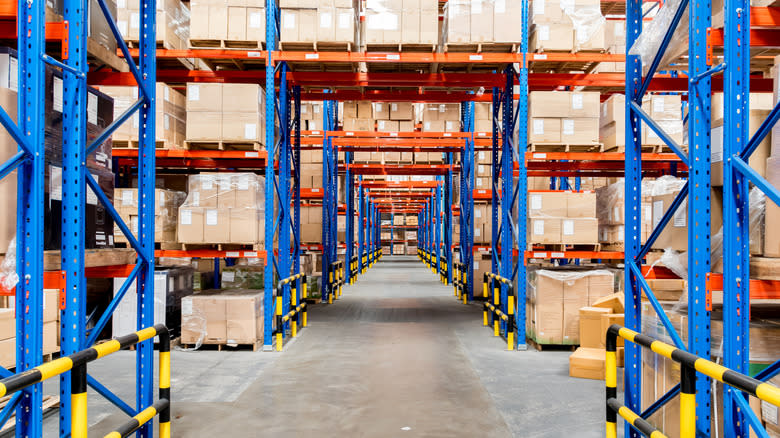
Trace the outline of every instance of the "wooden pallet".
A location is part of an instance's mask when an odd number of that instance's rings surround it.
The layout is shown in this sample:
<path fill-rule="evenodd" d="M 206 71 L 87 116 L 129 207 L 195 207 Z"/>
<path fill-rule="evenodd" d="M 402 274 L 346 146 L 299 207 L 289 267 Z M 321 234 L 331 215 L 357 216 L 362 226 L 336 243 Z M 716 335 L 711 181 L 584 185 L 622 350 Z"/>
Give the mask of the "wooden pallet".
<path fill-rule="evenodd" d="M 42 411 L 44 417 L 51 414 L 59 409 L 60 396 L 55 395 L 43 395 Z M 15 429 L 16 418 L 15 409 L 11 414 L 8 420 L 2 427 L 0 430 L 0 435 L 5 435 Z M 5 407 L 12 397 L 11 395 L 0 398 L 0 411 Z"/>
<path fill-rule="evenodd" d="M 181 249 L 189 251 L 196 250 L 205 250 L 228 251 L 264 251 L 264 244 L 207 244 L 185 243 L 180 243 Z"/>
<path fill-rule="evenodd" d="M 405 52 L 428 53 L 432 53 L 436 52 L 438 45 L 434 43 L 429 44 L 395 43 L 366 43 L 365 48 L 367 52 Z"/>
<path fill-rule="evenodd" d="M 193 141 L 187 140 L 185 141 L 186 149 L 191 150 L 214 150 L 237 151 L 259 151 L 263 149 L 263 146 L 260 142 L 254 141 Z"/>
<path fill-rule="evenodd" d="M 256 342 L 248 344 L 230 344 L 211 341 L 204 341 L 198 349 L 210 349 L 220 351 L 227 350 L 231 351 L 242 350 L 246 350 L 257 351 L 261 348 L 263 344 L 261 340 L 256 341 Z M 196 345 L 194 344 L 181 344 L 182 349 L 190 350 L 195 349 Z"/>
<path fill-rule="evenodd" d="M 445 43 L 442 47 L 444 53 L 452 52 L 467 53 L 517 53 L 519 48 L 519 43 L 514 43 L 481 42 L 483 43 Z"/>
<path fill-rule="evenodd" d="M 642 153 L 672 153 L 671 149 L 666 145 L 650 145 L 642 144 Z M 616 153 L 625 153 L 625 145 L 620 145 L 611 147 L 605 150 L 605 152 Z"/>
<path fill-rule="evenodd" d="M 138 149 L 140 143 L 138 140 L 112 139 L 112 147 L 118 149 Z M 180 144 L 176 144 L 167 140 L 157 140 L 155 143 L 155 148 L 162 150 L 186 150 L 185 146 Z"/>
<path fill-rule="evenodd" d="M 574 352 L 578 346 L 574 344 L 545 344 L 537 342 L 537 341 L 529 336 L 527 339 L 528 344 L 535 348 L 536 350 L 541 351 L 569 351 Z"/>
<path fill-rule="evenodd" d="M 576 251 L 590 251 L 594 252 L 601 251 L 601 244 L 596 243 L 596 244 L 542 244 L 534 243 L 528 245 L 529 251 L 540 252 L 553 252 Z"/>
<path fill-rule="evenodd" d="M 604 147 L 603 143 L 579 144 L 548 143 L 547 143 L 531 143 L 528 147 L 529 152 L 604 152 Z"/>
<path fill-rule="evenodd" d="M 190 49 L 211 48 L 234 49 L 252 49 L 263 50 L 266 45 L 264 41 L 250 40 L 218 39 L 188 39 L 187 44 Z"/>
<path fill-rule="evenodd" d="M 338 42 L 325 41 L 307 42 L 283 42 L 279 41 L 279 50 L 316 52 L 320 51 L 327 52 L 325 51 L 336 52 L 350 52 L 356 49 L 355 43 L 350 41 Z"/>
<path fill-rule="evenodd" d="M 95 267 L 134 264 L 137 258 L 137 254 L 134 249 L 112 248 L 106 248 L 102 249 L 89 249 L 85 250 L 85 267 Z M 56 271 L 61 269 L 61 251 L 57 250 L 44 251 L 44 270 L 49 271 Z"/>

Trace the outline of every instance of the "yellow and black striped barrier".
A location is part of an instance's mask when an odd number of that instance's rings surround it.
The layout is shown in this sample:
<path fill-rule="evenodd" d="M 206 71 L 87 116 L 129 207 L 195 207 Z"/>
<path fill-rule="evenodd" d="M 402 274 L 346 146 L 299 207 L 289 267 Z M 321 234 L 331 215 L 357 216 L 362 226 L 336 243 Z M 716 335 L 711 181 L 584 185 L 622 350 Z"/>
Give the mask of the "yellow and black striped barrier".
<path fill-rule="evenodd" d="M 350 284 L 355 284 L 358 276 L 359 274 L 359 259 L 357 255 L 351 257 L 350 262 Z"/>
<path fill-rule="evenodd" d="M 338 299 L 342 294 L 342 287 L 344 283 L 345 276 L 344 271 L 344 261 L 338 260 L 331 263 L 328 278 L 329 284 L 328 303 L 332 304 L 334 299 Z"/>
<path fill-rule="evenodd" d="M 745 375 L 645 335 L 615 324 L 609 327 L 606 334 L 606 396 L 607 400 L 606 419 L 606 438 L 617 438 L 617 414 L 628 421 L 644 434 L 652 438 L 660 438 L 666 436 L 644 420 L 617 400 L 617 337 L 622 338 L 678 363 L 681 365 L 680 397 L 680 438 L 692 438 L 696 436 L 696 371 L 759 399 L 780 407 L 780 388 Z"/>
<path fill-rule="evenodd" d="M 462 263 L 455 262 L 453 265 L 453 280 L 454 292 L 457 299 L 462 300 L 463 304 L 468 304 L 467 277 L 467 272 L 466 265 Z"/>
<path fill-rule="evenodd" d="M 362 267 L 361 274 L 365 274 L 365 273 L 368 268 L 368 252 L 366 252 L 362 254 Z"/>
<path fill-rule="evenodd" d="M 447 260 L 443 258 L 439 258 L 439 272 L 440 280 L 444 285 L 448 285 L 448 275 L 447 268 L 448 268 L 447 264 Z"/>
<path fill-rule="evenodd" d="M 158 324 L 63 357 L 0 380 L 0 397 L 20 391 L 51 378 L 71 371 L 71 438 L 86 438 L 88 430 L 87 413 L 87 364 L 125 348 L 159 336 L 159 376 L 158 401 L 137 415 L 130 421 L 105 437 L 126 437 L 159 414 L 159 434 L 161 438 L 171 438 L 170 415 L 170 335 L 166 325 Z"/>
<path fill-rule="evenodd" d="M 305 274 L 299 273 L 281 280 L 278 284 L 276 289 L 275 306 L 276 327 L 274 331 L 277 351 L 281 351 L 283 346 L 283 341 L 285 325 L 289 320 L 291 337 L 296 337 L 298 332 L 298 326 L 304 328 L 308 325 L 307 314 L 307 306 L 306 299 L 308 294 L 307 285 L 307 278 Z M 301 298 L 299 303 L 296 285 L 299 279 L 301 282 Z M 284 315 L 283 307 L 286 298 L 289 302 L 289 311 Z M 290 292 L 289 297 L 285 297 L 285 286 L 290 285 Z"/>
<path fill-rule="evenodd" d="M 501 336 L 500 321 L 506 322 L 505 337 L 507 341 L 507 350 L 514 350 L 515 320 L 514 322 L 515 303 L 514 288 L 511 280 L 489 272 L 485 272 L 483 276 L 483 297 L 485 301 L 483 309 L 483 325 L 488 327 L 491 319 L 495 336 Z M 501 299 L 501 283 L 505 284 L 508 288 L 507 293 L 506 313 L 501 310 L 502 306 Z M 488 294 L 488 290 L 492 291 L 492 303 L 489 298 Z"/>

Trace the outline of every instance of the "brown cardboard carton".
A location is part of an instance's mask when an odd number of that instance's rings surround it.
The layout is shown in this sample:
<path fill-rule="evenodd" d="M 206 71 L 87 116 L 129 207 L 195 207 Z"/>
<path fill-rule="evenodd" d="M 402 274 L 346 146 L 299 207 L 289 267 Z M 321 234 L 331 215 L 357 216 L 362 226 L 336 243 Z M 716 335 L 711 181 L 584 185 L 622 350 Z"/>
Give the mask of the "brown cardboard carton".
<path fill-rule="evenodd" d="M 3 340 L 15 337 L 16 333 L 15 310 L 12 308 L 0 308 L 0 340 Z"/>
<path fill-rule="evenodd" d="M 555 118 L 532 118 L 529 123 L 528 130 L 528 139 L 529 143 L 561 143 L 561 119 Z"/>
<path fill-rule="evenodd" d="M 460 122 L 456 120 L 448 120 L 444 121 L 445 126 L 444 128 L 444 132 L 460 132 Z"/>
<path fill-rule="evenodd" d="M 404 8 L 402 12 L 401 25 L 401 42 L 407 44 L 418 44 L 420 40 L 420 12 L 419 8 L 414 9 Z"/>
<path fill-rule="evenodd" d="M 373 119 L 367 118 L 369 119 L 346 119 L 344 122 L 344 131 L 374 131 L 374 123 Z"/>
<path fill-rule="evenodd" d="M 16 337 L 11 338 L 0 341 L 0 366 L 7 368 L 11 368 L 16 366 Z"/>
<path fill-rule="evenodd" d="M 563 338 L 563 343 L 580 344 L 579 328 L 580 324 L 580 309 L 588 304 L 588 280 L 586 276 L 575 280 L 567 280 L 563 281 L 563 318 L 562 322 Z"/>
<path fill-rule="evenodd" d="M 471 22 L 470 18 L 471 8 L 471 1 L 455 0 L 448 3 L 446 10 L 446 15 L 445 19 L 447 23 L 446 34 L 446 42 L 451 44 L 456 43 L 466 43 L 470 42 Z"/>
<path fill-rule="evenodd" d="M 648 113 L 653 120 L 682 120 L 681 105 L 681 99 L 680 95 L 653 95 L 651 96 L 646 96 L 642 103 L 643 110 Z"/>
<path fill-rule="evenodd" d="M 222 111 L 222 95 L 223 85 L 218 83 L 187 83 L 187 101 L 186 108 L 187 112 L 197 111 L 218 112 Z"/>
<path fill-rule="evenodd" d="M 203 213 L 204 217 L 203 226 L 203 238 L 205 243 L 225 243 L 229 241 L 230 237 L 230 224 L 229 211 L 220 209 L 206 208 Z"/>
<path fill-rule="evenodd" d="M 493 41 L 501 43 L 506 43 L 519 41 L 522 37 L 522 29 L 516 25 L 522 16 L 522 2 L 517 2 L 509 0 L 498 0 L 493 3 L 494 8 L 493 25 Z"/>
<path fill-rule="evenodd" d="M 377 132 L 398 132 L 399 128 L 399 125 L 398 121 L 388 120 L 377 120 Z"/>
<path fill-rule="evenodd" d="M 528 237 L 528 243 L 561 243 L 561 218 L 529 218 Z"/>
<path fill-rule="evenodd" d="M 624 21 L 613 20 L 615 21 L 609 21 L 605 26 L 605 43 L 607 47 L 624 46 L 626 45 L 626 25 Z M 623 52 L 610 52 L 613 53 L 625 53 L 624 49 Z"/>
<path fill-rule="evenodd" d="M 398 128 L 399 132 L 410 132 L 415 131 L 415 126 L 414 121 L 410 120 L 401 120 L 403 121 L 398 121 L 399 126 Z"/>
<path fill-rule="evenodd" d="M 623 122 L 612 122 L 600 127 L 599 134 L 600 142 L 603 143 L 606 150 L 624 147 L 625 145 L 625 126 Z"/>
<path fill-rule="evenodd" d="M 301 224 L 301 233 L 300 237 L 302 242 L 311 243 L 320 242 L 322 238 L 322 228 L 321 224 L 310 224 Z"/>
<path fill-rule="evenodd" d="M 493 31 L 494 27 L 493 18 L 493 0 L 472 0 L 470 11 L 470 40 L 473 43 L 488 42 L 493 42 Z"/>
<path fill-rule="evenodd" d="M 179 218 L 177 232 L 177 238 L 180 243 L 204 243 L 204 208 L 200 207 L 183 207 L 179 209 Z"/>
<path fill-rule="evenodd" d="M 49 322 L 58 321 L 60 313 L 59 309 L 60 293 L 59 289 L 44 289 L 43 294 L 43 323 Z"/>
<path fill-rule="evenodd" d="M 598 243 L 598 220 L 595 218 L 561 218 L 561 243 L 574 244 L 593 244 Z"/>
<path fill-rule="evenodd" d="M 588 289 L 589 293 L 588 302 L 588 306 L 591 306 L 598 300 L 614 293 L 614 275 L 612 272 L 604 270 L 600 270 L 591 273 L 588 277 Z"/>
<path fill-rule="evenodd" d="M 529 118 L 560 118 L 570 115 L 570 111 L 572 99 L 572 93 L 563 91 L 533 91 L 529 93 Z M 583 95 L 583 93 L 578 94 Z"/>
<path fill-rule="evenodd" d="M 678 301 L 687 289 L 687 281 L 680 279 L 648 279 L 646 280 L 656 299 L 660 301 Z M 647 298 L 644 289 L 642 292 L 643 298 Z"/>
<path fill-rule="evenodd" d="M 227 339 L 226 316 L 226 301 L 214 291 L 206 291 L 206 292 L 182 298 L 182 344 L 196 344 L 200 342 L 209 343 L 225 343 Z"/>
<path fill-rule="evenodd" d="M 258 141 L 261 139 L 259 133 L 260 119 L 259 114 L 256 110 L 255 112 L 222 112 L 222 141 Z"/>
<path fill-rule="evenodd" d="M 15 212 L 17 209 L 17 176 L 15 170 L 4 178 L 0 179 L 0 210 L 7 212 Z M 16 214 L 4 214 L 0 223 L 0 251 L 5 253 L 11 240 L 15 238 L 16 234 Z M 0 105 L 8 114 L 11 120 L 16 121 L 17 99 L 17 93 L 9 89 L 4 88 L 0 88 Z M 0 129 L 0 162 L 5 162 L 17 153 L 18 146 L 5 129 Z"/>
<path fill-rule="evenodd" d="M 298 12 L 299 23 L 298 38 L 300 42 L 316 42 L 318 29 L 318 17 L 316 9 L 300 9 Z"/>
<path fill-rule="evenodd" d="M 229 295 L 224 296 L 225 301 L 226 323 L 226 338 L 228 344 L 251 344 L 262 339 L 263 327 L 262 323 L 263 319 L 262 308 L 263 310 L 263 296 L 262 292 L 241 290 L 233 292 Z"/>
<path fill-rule="evenodd" d="M 547 51 L 573 51 L 573 40 L 574 34 L 572 25 L 561 23 L 550 24 L 546 23 L 540 24 L 533 25 L 531 36 L 529 43 L 529 48 L 532 52 Z"/>
<path fill-rule="evenodd" d="M 390 120 L 390 104 L 383 102 L 373 102 L 373 113 L 372 117 L 377 120 Z"/>
<path fill-rule="evenodd" d="M 605 350 L 598 348 L 588 348 L 580 347 L 569 357 L 569 376 L 574 377 L 601 380 L 605 378 L 606 369 L 605 365 L 606 355 Z"/>
<path fill-rule="evenodd" d="M 43 354 L 53 353 L 59 351 L 59 338 L 58 334 L 59 330 L 59 323 L 56 321 L 51 321 L 49 322 L 44 322 L 43 327 L 43 336 L 42 340 Z"/>
<path fill-rule="evenodd" d="M 622 94 L 614 94 L 601 104 L 600 126 L 605 126 L 613 122 L 625 125 L 625 96 Z"/>
<path fill-rule="evenodd" d="M 611 313 L 620 314 L 624 313 L 624 296 L 623 292 L 618 292 L 596 300 L 592 303 L 591 307 L 596 307 L 610 309 Z"/>
<path fill-rule="evenodd" d="M 624 326 L 624 313 L 618 314 L 605 314 L 601 315 L 601 332 L 606 336 L 607 331 L 610 326 L 614 324 Z M 617 343 L 618 346 L 623 346 L 624 342 L 623 338 L 619 337 L 618 336 Z M 604 342 L 605 338 L 603 338 L 602 342 Z"/>
<path fill-rule="evenodd" d="M 414 120 L 414 108 L 412 102 L 394 102 L 389 104 L 390 106 L 390 120 Z"/>
<path fill-rule="evenodd" d="M 246 26 L 247 20 L 247 8 L 243 7 L 232 7 L 228 6 L 228 13 L 227 40 L 246 40 L 247 38 Z"/>
<path fill-rule="evenodd" d="M 599 110 L 600 92 L 569 92 L 570 102 L 568 116 L 578 118 L 596 118 Z"/>
<path fill-rule="evenodd" d="M 222 107 L 226 111 L 239 113 L 242 112 L 259 113 L 263 90 L 258 84 L 224 84 L 222 90 Z"/>
<path fill-rule="evenodd" d="M 565 216 L 569 218 L 592 218 L 596 217 L 596 196 L 595 192 L 566 192 L 566 204 L 567 206 Z"/>
<path fill-rule="evenodd" d="M 579 339 L 581 347 L 590 348 L 601 348 L 604 342 L 605 333 L 601 333 L 601 315 L 610 313 L 610 309 L 591 307 L 583 307 L 579 309 Z"/>
<path fill-rule="evenodd" d="M 229 221 L 229 243 L 236 243 L 253 244 L 259 242 L 261 238 L 257 224 L 260 219 L 259 216 L 261 212 L 254 208 L 239 207 L 237 208 L 230 208 L 228 213 Z"/>
<path fill-rule="evenodd" d="M 681 118 L 676 120 L 659 120 L 655 122 L 664 130 L 664 132 L 668 135 L 680 146 L 683 142 L 683 136 L 684 132 Z M 656 132 L 649 128 L 649 126 L 643 123 L 642 130 L 642 141 L 644 145 L 665 145 L 664 141 L 658 136 Z"/>
<path fill-rule="evenodd" d="M 335 10 L 335 32 L 334 41 L 339 42 L 353 42 L 355 39 L 355 25 L 356 19 L 355 14 L 355 10 L 351 8 L 337 8 Z"/>
<path fill-rule="evenodd" d="M 445 121 L 434 120 L 432 121 L 423 121 L 423 132 L 445 132 L 446 125 Z"/>
<path fill-rule="evenodd" d="M 766 257 L 780 257 L 780 228 L 775 225 L 780 223 L 780 207 L 772 201 L 767 198 L 764 226 L 764 245 L 763 252 Z M 780 187 L 780 157 L 769 157 L 766 163 L 766 176 L 769 183 L 776 187 Z"/>
<path fill-rule="evenodd" d="M 331 7 L 322 7 L 322 6 L 317 9 L 316 13 L 317 27 L 316 40 L 321 42 L 330 41 L 336 41 L 336 20 L 335 9 Z"/>
<path fill-rule="evenodd" d="M 533 192 L 529 193 L 529 198 L 528 208 L 529 216 L 534 217 L 563 217 L 567 216 L 567 199 L 568 195 L 566 192 L 554 191 L 544 191 L 542 192 Z M 486 165 L 484 166 L 489 169 L 491 167 Z"/>
<path fill-rule="evenodd" d="M 667 224 L 663 231 L 654 243 L 652 247 L 655 249 L 662 249 L 671 248 L 677 251 L 687 251 L 687 201 L 684 201 L 678 208 L 674 216 Z M 653 196 L 652 200 L 653 204 L 652 209 L 652 227 L 655 229 L 663 217 L 666 211 L 675 199 L 676 193 L 657 196 Z"/>
<path fill-rule="evenodd" d="M 436 4 L 424 4 L 420 11 L 420 44 L 437 44 L 439 41 L 439 36 L 441 32 L 439 30 L 439 12 Z"/>
<path fill-rule="evenodd" d="M 264 8 L 252 7 L 247 8 L 246 39 L 250 41 L 265 41 L 265 12 Z"/>
<path fill-rule="evenodd" d="M 222 112 L 212 112 L 200 111 L 198 112 L 188 112 L 186 127 L 186 139 L 189 141 L 217 141 L 221 140 L 222 134 Z"/>
<path fill-rule="evenodd" d="M 713 120 L 711 136 L 712 141 L 711 152 L 711 186 L 723 186 L 723 119 Z M 767 160 L 770 156 L 772 144 L 772 136 L 768 134 L 751 155 L 749 159 L 749 165 L 753 169 L 760 175 L 766 177 L 767 167 Z M 751 136 L 755 133 L 769 114 L 769 110 L 751 110 L 749 114 L 749 132 Z"/>
<path fill-rule="evenodd" d="M 561 120 L 561 142 L 571 144 L 590 144 L 599 142 L 599 122 L 598 118 L 565 118 Z"/>
<path fill-rule="evenodd" d="M 533 323 L 534 325 L 534 336 L 537 342 L 544 344 L 559 344 L 563 343 L 563 332 L 562 328 L 563 312 L 563 283 L 559 280 L 539 272 L 538 271 L 536 279 L 536 287 L 534 301 Z"/>

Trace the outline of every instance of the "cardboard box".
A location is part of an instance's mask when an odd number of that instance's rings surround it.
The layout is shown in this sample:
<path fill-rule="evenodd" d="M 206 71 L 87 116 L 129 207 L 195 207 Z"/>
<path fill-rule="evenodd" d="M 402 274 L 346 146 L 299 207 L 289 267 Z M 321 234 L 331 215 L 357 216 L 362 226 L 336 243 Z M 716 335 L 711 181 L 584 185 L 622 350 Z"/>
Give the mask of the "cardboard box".
<path fill-rule="evenodd" d="M 528 118 L 559 118 L 569 116 L 572 100 L 572 93 L 563 91 L 533 91 L 529 93 L 529 101 L 528 105 L 529 109 Z M 582 95 L 591 93 L 577 93 Z"/>
<path fill-rule="evenodd" d="M 677 251 L 687 251 L 687 200 L 683 200 L 672 219 L 667 224 L 663 231 L 654 243 L 652 248 L 657 249 L 662 249 L 671 248 Z M 677 194 L 675 193 L 657 196 L 653 196 L 652 201 L 652 228 L 655 229 L 663 217 L 666 211 L 672 204 Z"/>
<path fill-rule="evenodd" d="M 218 296 L 210 293 L 215 291 L 204 291 L 202 293 L 182 298 L 182 315 L 181 340 L 182 344 L 215 343 L 225 343 L 227 339 L 226 312 L 226 301 Z"/>
<path fill-rule="evenodd" d="M 226 141 L 259 141 L 262 139 L 261 132 L 260 118 L 258 112 L 222 112 L 222 135 L 221 140 Z"/>
<path fill-rule="evenodd" d="M 591 307 L 583 307 L 579 309 L 579 339 L 581 347 L 590 348 L 599 348 L 603 345 L 606 334 L 601 332 L 601 316 L 605 314 L 609 314 L 610 309 Z"/>
<path fill-rule="evenodd" d="M 601 104 L 600 126 L 605 126 L 613 122 L 616 122 L 622 125 L 625 125 L 625 114 L 626 110 L 625 105 L 625 96 L 622 94 L 614 94 Z"/>
<path fill-rule="evenodd" d="M 566 211 L 565 216 L 569 218 L 592 218 L 596 217 L 596 192 L 566 192 Z"/>
<path fill-rule="evenodd" d="M 226 335 L 226 344 L 252 344 L 262 338 L 263 330 L 263 292 L 239 290 L 224 297 L 225 305 Z"/>
<path fill-rule="evenodd" d="M 565 118 L 561 120 L 561 142 L 569 144 L 590 144 L 599 142 L 599 118 Z"/>
<path fill-rule="evenodd" d="M 723 119 L 713 120 L 711 134 L 711 186 L 723 186 Z M 767 164 L 767 160 L 770 156 L 772 144 L 772 135 L 767 135 L 750 156 L 748 164 L 761 176 L 766 177 Z M 749 114 L 749 131 L 751 138 L 767 117 L 770 111 L 764 110 L 751 110 Z"/>
<path fill-rule="evenodd" d="M 516 25 L 522 17 L 522 2 L 518 2 L 510 0 L 496 0 L 493 5 L 494 6 L 493 27 L 493 41 L 499 43 L 513 43 L 521 40 L 522 36 L 522 28 Z"/>
<path fill-rule="evenodd" d="M 14 368 L 16 365 L 16 337 L 11 338 L 0 341 L 0 366 L 7 368 Z"/>
<path fill-rule="evenodd" d="M 446 32 L 446 43 L 470 43 L 471 23 L 470 17 L 471 9 L 471 2 L 467 0 L 455 0 L 449 3 L 445 11 L 446 15 L 445 19 L 447 23 Z"/>
<path fill-rule="evenodd" d="M 561 143 L 561 119 L 555 118 L 532 118 L 529 123 L 528 130 L 528 143 Z"/>
<path fill-rule="evenodd" d="M 616 324 L 624 327 L 624 314 L 622 313 L 617 314 L 613 313 L 607 314 L 601 314 L 601 326 L 600 330 L 605 335 L 602 338 L 602 349 L 605 344 L 605 338 L 607 331 L 611 325 Z M 624 339 L 618 336 L 617 341 L 617 346 L 624 346 Z"/>
<path fill-rule="evenodd" d="M 369 118 L 365 119 L 351 119 L 345 119 L 343 127 L 345 131 L 374 131 L 374 123 L 373 119 Z"/>
<path fill-rule="evenodd" d="M 615 276 L 611 271 L 603 270 L 599 270 L 590 273 L 588 276 L 588 289 L 589 293 L 588 298 L 588 306 L 592 306 L 597 301 L 614 293 L 615 289 L 614 280 L 615 282 Z M 621 307 L 620 312 L 623 311 Z"/>
<path fill-rule="evenodd" d="M 624 311 L 624 296 L 623 292 L 618 292 L 593 301 L 591 307 L 605 308 L 610 310 L 613 314 L 622 314 Z"/>
<path fill-rule="evenodd" d="M 574 48 L 573 46 L 574 32 L 571 24 L 558 23 L 554 24 L 540 23 L 533 26 L 529 43 L 529 48 L 531 52 L 556 51 L 571 52 Z"/>
<path fill-rule="evenodd" d="M 390 108 L 390 120 L 414 120 L 414 108 L 412 102 L 394 102 L 389 104 Z"/>
<path fill-rule="evenodd" d="M 182 207 L 179 211 L 179 219 L 177 231 L 177 240 L 182 243 L 204 243 L 204 208 L 200 207 Z"/>
<path fill-rule="evenodd" d="M 207 243 L 227 243 L 230 239 L 230 223 L 229 210 L 206 208 L 203 213 L 204 218 L 203 223 L 203 241 Z"/>
<path fill-rule="evenodd" d="M 187 112 L 193 112 L 197 111 L 204 112 L 221 112 L 223 99 L 222 95 L 223 89 L 223 85 L 218 83 L 187 83 L 187 99 L 186 108 Z"/>
<path fill-rule="evenodd" d="M 390 106 L 388 103 L 380 102 L 373 102 L 373 110 L 372 117 L 377 120 L 383 119 L 388 121 L 390 118 Z"/>
<path fill-rule="evenodd" d="M 643 99 L 642 106 L 643 110 L 648 113 L 653 120 L 682 120 L 681 99 L 680 95 L 673 94 L 671 95 L 655 95 L 647 96 Z"/>
<path fill-rule="evenodd" d="M 260 216 L 262 212 L 254 208 L 238 207 L 228 209 L 229 225 L 229 243 L 250 244 L 256 244 L 264 241 L 263 236 L 260 232 L 261 227 L 258 227 L 258 222 L 262 220 Z"/>
<path fill-rule="evenodd" d="M 561 243 L 561 218 L 529 218 L 530 223 L 528 229 L 528 243 Z"/>
<path fill-rule="evenodd" d="M 567 344 L 580 344 L 580 319 L 579 315 L 580 309 L 588 304 L 588 279 L 586 275 L 582 277 L 563 281 L 563 317 L 562 322 L 563 342 Z"/>
<path fill-rule="evenodd" d="M 446 125 L 446 121 L 433 120 L 435 121 L 423 121 L 423 127 L 422 132 L 445 132 Z"/>
<path fill-rule="evenodd" d="M 59 321 L 60 312 L 59 308 L 60 300 L 60 289 L 44 289 L 43 294 L 43 323 Z"/>
<path fill-rule="evenodd" d="M 600 96 L 600 92 L 570 92 L 569 97 L 570 103 L 568 112 L 568 116 L 576 118 L 596 118 L 599 110 Z"/>
<path fill-rule="evenodd" d="M 540 0 L 533 0 L 530 5 L 530 11 L 533 24 L 542 23 L 558 23 L 562 21 L 564 17 L 563 11 L 558 1 Z"/>
<path fill-rule="evenodd" d="M 537 342 L 543 344 L 559 344 L 563 343 L 563 332 L 562 328 L 563 312 L 563 283 L 557 279 L 550 277 L 539 272 L 536 277 L 536 286 L 533 309 L 532 318 L 534 329 L 534 337 Z"/>
<path fill-rule="evenodd" d="M 780 221 L 780 207 L 768 198 L 765 205 L 764 236 L 763 254 L 768 257 L 780 257 L 780 228 L 776 226 Z M 766 162 L 766 173 L 767 181 L 775 187 L 780 187 L 780 157 L 769 157 Z"/>
<path fill-rule="evenodd" d="M 530 217 L 567 217 L 567 200 L 569 195 L 565 192 L 557 191 L 545 191 L 541 192 L 529 192 L 528 213 Z M 486 164 L 485 168 L 490 168 Z"/>
<path fill-rule="evenodd" d="M 493 33 L 494 25 L 493 21 L 494 13 L 493 0 L 472 0 L 470 11 L 470 40 L 473 43 L 488 42 L 493 42 Z"/>
<path fill-rule="evenodd" d="M 59 345 L 59 323 L 56 321 L 52 321 L 48 322 L 43 322 L 43 336 L 42 340 L 43 354 L 47 354 L 57 352 L 60 350 Z"/>
<path fill-rule="evenodd" d="M 679 145 L 683 144 L 684 129 L 682 119 L 676 120 L 658 120 L 656 122 L 664 131 L 670 137 Z M 663 145 L 667 144 L 646 124 L 642 123 L 642 141 L 643 145 Z"/>
<path fill-rule="evenodd" d="M 187 116 L 188 120 L 186 124 L 186 139 L 189 141 L 217 141 L 221 140 L 222 134 L 222 112 L 212 112 L 200 111 L 198 112 L 188 112 Z"/>
<path fill-rule="evenodd" d="M 598 243 L 598 220 L 595 218 L 560 218 L 561 228 L 560 243 L 573 244 L 594 244 Z"/>
<path fill-rule="evenodd" d="M 604 380 L 606 371 L 605 363 L 606 355 L 605 350 L 598 348 L 590 348 L 580 347 L 569 357 L 569 376 L 574 377 L 598 380 Z"/>
<path fill-rule="evenodd" d="M 399 132 L 399 125 L 398 121 L 388 120 L 377 120 L 377 132 Z"/>
<path fill-rule="evenodd" d="M 15 310 L 12 308 L 0 308 L 0 341 L 11 338 L 15 337 L 16 333 L 16 329 Z"/>

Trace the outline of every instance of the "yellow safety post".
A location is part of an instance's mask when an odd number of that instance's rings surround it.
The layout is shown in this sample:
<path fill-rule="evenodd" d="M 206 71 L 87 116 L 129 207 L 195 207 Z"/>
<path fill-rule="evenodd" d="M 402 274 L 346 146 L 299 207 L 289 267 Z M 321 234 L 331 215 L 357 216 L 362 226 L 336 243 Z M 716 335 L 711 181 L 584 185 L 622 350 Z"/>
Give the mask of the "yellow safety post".
<path fill-rule="evenodd" d="M 161 336 L 159 345 L 158 374 L 159 384 L 158 395 L 160 400 L 168 400 L 168 405 L 163 409 L 159 411 L 159 432 L 160 438 L 171 438 L 170 410 L 171 390 L 171 373 L 170 350 L 170 336 Z"/>
<path fill-rule="evenodd" d="M 333 273 L 332 269 L 329 273 L 329 278 L 328 282 L 330 291 L 329 290 L 328 299 L 328 304 L 332 304 L 334 291 L 333 290 Z"/>
<path fill-rule="evenodd" d="M 507 304 L 508 304 L 507 333 L 507 348 L 510 352 L 514 350 L 514 294 L 509 294 Z"/>
<path fill-rule="evenodd" d="M 483 326 L 487 327 L 489 323 L 488 312 L 488 304 L 487 300 L 484 304 L 483 309 Z M 483 291 L 486 296 L 487 287 L 487 283 L 488 279 L 483 276 Z"/>
<path fill-rule="evenodd" d="M 282 303 L 283 301 L 282 296 L 276 296 L 276 310 L 277 322 L 276 345 L 276 351 L 282 351 L 283 340 L 283 336 L 282 334 L 284 330 L 283 326 L 282 317 Z"/>
<path fill-rule="evenodd" d="M 500 299 L 499 288 L 495 287 L 493 289 L 493 303 L 496 309 L 500 309 Z M 500 326 L 498 317 L 494 317 L 494 336 L 500 336 Z"/>
<path fill-rule="evenodd" d="M 291 304 L 290 306 L 293 311 L 295 311 L 298 303 L 297 298 L 296 288 L 292 285 L 295 282 L 293 281 L 290 288 L 291 292 Z M 291 335 L 293 338 L 297 336 L 297 323 L 298 317 L 297 312 L 294 318 L 291 319 Z"/>
<path fill-rule="evenodd" d="M 457 276 L 459 275 L 459 271 L 457 263 L 456 265 L 455 263 L 454 268 L 455 280 L 453 284 L 454 294 L 457 298 L 458 296 L 458 290 L 459 292 L 458 284 L 458 280 Z"/>
<path fill-rule="evenodd" d="M 88 434 L 88 419 L 87 396 L 87 386 L 86 365 L 81 365 L 71 370 L 71 437 L 76 438 L 87 438 Z"/>
<path fill-rule="evenodd" d="M 681 369 L 680 404 L 680 438 L 694 438 L 696 435 L 696 370 L 692 367 L 682 363 Z"/>

